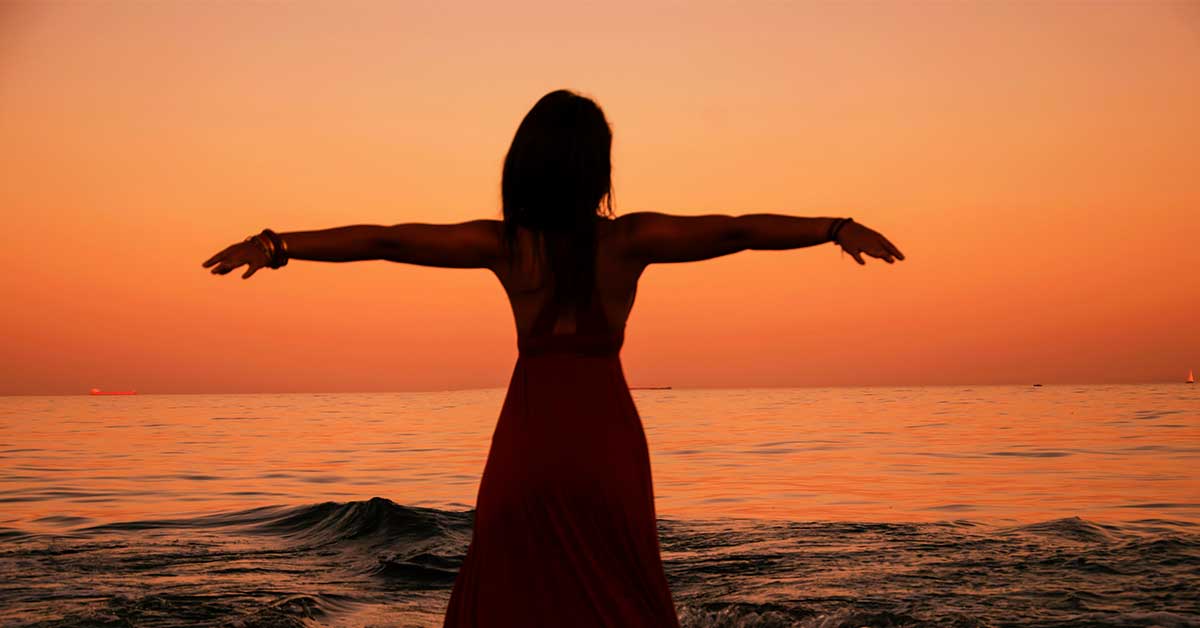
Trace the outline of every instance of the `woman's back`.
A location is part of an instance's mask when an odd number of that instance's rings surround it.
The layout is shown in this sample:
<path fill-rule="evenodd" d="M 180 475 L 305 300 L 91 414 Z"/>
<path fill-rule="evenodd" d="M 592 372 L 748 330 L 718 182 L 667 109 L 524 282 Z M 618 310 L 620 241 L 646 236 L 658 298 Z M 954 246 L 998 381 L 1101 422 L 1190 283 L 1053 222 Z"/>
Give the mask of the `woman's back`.
<path fill-rule="evenodd" d="M 551 299 L 553 281 L 547 265 L 546 240 L 555 236 L 547 234 L 540 240 L 528 229 L 518 227 L 516 240 L 507 260 L 493 269 L 507 294 L 514 317 L 519 341 L 540 334 L 567 335 L 623 332 L 634 301 L 638 279 L 644 266 L 632 263 L 625 254 L 618 221 L 597 217 L 595 275 L 592 300 L 577 311 L 571 307 L 559 307 Z M 597 329 L 598 320 L 603 325 L 605 329 Z"/>

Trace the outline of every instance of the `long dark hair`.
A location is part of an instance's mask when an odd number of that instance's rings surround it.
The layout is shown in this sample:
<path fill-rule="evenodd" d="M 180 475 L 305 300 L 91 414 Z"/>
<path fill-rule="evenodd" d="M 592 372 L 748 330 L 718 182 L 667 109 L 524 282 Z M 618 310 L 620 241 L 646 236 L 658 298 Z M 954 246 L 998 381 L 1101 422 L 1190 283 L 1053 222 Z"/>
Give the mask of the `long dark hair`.
<path fill-rule="evenodd" d="M 587 304 L 594 288 L 597 216 L 612 217 L 611 151 L 612 133 L 603 111 L 593 100 L 567 90 L 557 90 L 544 95 L 524 117 L 517 130 L 504 161 L 501 186 L 505 240 L 512 260 L 519 225 L 535 233 L 535 251 L 544 241 L 547 262 L 544 266 L 552 283 L 551 297 L 561 305 L 580 307 Z"/>

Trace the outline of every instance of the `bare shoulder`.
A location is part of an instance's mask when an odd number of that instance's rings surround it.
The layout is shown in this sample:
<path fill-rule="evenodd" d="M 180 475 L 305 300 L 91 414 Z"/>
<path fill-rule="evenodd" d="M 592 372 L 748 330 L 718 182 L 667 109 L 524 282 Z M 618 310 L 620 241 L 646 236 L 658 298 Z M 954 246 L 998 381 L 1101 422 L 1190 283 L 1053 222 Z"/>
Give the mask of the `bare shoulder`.
<path fill-rule="evenodd" d="M 623 214 L 613 219 L 604 221 L 606 229 L 602 235 L 608 242 L 610 247 L 620 258 L 637 263 L 644 263 L 647 251 L 655 246 L 654 241 L 658 238 L 655 234 L 669 228 L 671 215 L 652 211 L 639 211 Z"/>
<path fill-rule="evenodd" d="M 505 232 L 504 224 L 501 220 L 491 219 L 475 219 L 458 224 L 461 231 L 461 244 L 466 247 L 476 248 L 488 261 L 488 266 L 494 266 L 496 261 L 503 257 Z"/>
<path fill-rule="evenodd" d="M 656 230 L 660 230 L 668 227 L 673 217 L 669 214 L 651 211 L 640 211 L 623 214 L 607 222 L 611 223 L 608 230 L 611 236 L 622 245 L 636 245 L 637 241 Z"/>
<path fill-rule="evenodd" d="M 456 238 L 462 245 L 479 247 L 479 248 L 497 253 L 500 251 L 504 236 L 504 225 L 502 221 L 493 219 L 475 219 L 453 225 Z"/>
<path fill-rule="evenodd" d="M 502 220 L 490 219 L 476 219 L 460 223 L 460 227 L 481 236 L 502 237 L 504 232 L 504 226 Z"/>
<path fill-rule="evenodd" d="M 664 213 L 651 211 L 641 211 L 623 214 L 612 220 L 614 232 L 629 234 L 635 232 L 640 228 L 653 225 L 664 220 L 669 220 L 672 215 Z"/>

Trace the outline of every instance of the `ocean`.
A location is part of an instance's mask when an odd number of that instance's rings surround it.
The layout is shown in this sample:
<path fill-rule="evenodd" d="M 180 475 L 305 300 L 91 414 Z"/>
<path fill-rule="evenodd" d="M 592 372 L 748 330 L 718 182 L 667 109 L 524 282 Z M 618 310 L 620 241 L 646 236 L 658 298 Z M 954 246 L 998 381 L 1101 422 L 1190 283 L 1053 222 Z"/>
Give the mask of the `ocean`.
<path fill-rule="evenodd" d="M 1165 385 L 635 390 L 634 395 L 649 441 L 664 564 L 683 627 L 1113 626 L 1200 626 L 1200 387 Z M 504 390 L 423 393 L 0 397 L 0 626 L 437 626 L 471 534 L 472 506 Z"/>

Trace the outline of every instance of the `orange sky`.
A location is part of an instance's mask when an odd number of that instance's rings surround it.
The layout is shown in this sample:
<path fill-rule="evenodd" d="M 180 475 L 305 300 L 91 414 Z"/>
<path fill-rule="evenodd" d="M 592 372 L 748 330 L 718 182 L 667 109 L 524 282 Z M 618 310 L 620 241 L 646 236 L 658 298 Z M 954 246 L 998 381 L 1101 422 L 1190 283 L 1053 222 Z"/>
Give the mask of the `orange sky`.
<path fill-rule="evenodd" d="M 751 252 L 697 264 L 649 268 L 627 331 L 623 363 L 632 385 L 739 386 L 1171 381 L 1200 366 L 1200 10 L 1195 3 L 1098 3 L 954 5 L 491 3 L 447 9 L 436 3 L 321 3 L 0 4 L 0 206 L 3 210 L 0 393 L 73 393 L 96 386 L 154 392 L 238 392 L 431 390 L 505 385 L 517 353 L 513 324 L 499 284 L 485 271 L 430 269 L 375 262 L 342 265 L 299 262 L 249 279 L 211 276 L 199 263 L 225 245 L 268 226 L 283 231 L 363 223 L 451 221 L 498 216 L 500 162 L 521 117 L 544 92 L 565 86 L 595 97 L 613 122 L 617 212 L 846 214 L 887 234 L 910 258 L 903 264 L 858 266 L 831 246 L 788 252 Z"/>

